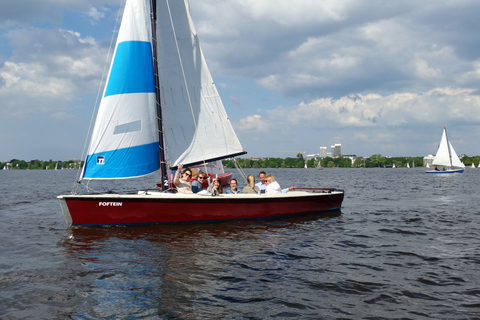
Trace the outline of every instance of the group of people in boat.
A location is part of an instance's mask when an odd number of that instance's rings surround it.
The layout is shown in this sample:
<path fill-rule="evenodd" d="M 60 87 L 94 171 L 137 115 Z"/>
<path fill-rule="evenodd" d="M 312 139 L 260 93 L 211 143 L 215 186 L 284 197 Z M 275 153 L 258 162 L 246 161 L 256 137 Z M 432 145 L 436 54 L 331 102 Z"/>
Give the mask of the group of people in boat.
<path fill-rule="evenodd" d="M 208 174 L 201 171 L 198 173 L 195 180 L 191 181 L 193 172 L 189 167 L 185 168 L 182 173 L 183 165 L 179 164 L 174 176 L 173 181 L 175 187 L 178 193 L 184 193 L 188 194 L 199 193 L 216 195 L 223 193 L 223 188 L 219 178 L 213 178 L 210 185 L 205 189 L 202 184 L 204 180 L 209 178 Z M 264 193 L 268 194 L 283 193 L 296 189 L 293 187 L 282 189 L 279 184 L 272 175 L 267 175 L 263 170 L 259 174 L 260 182 L 255 183 L 255 177 L 252 175 L 248 175 L 246 181 L 246 186 L 241 189 L 238 188 L 238 183 L 236 179 L 230 179 L 230 188 L 224 193 L 229 194 L 259 194 Z"/>

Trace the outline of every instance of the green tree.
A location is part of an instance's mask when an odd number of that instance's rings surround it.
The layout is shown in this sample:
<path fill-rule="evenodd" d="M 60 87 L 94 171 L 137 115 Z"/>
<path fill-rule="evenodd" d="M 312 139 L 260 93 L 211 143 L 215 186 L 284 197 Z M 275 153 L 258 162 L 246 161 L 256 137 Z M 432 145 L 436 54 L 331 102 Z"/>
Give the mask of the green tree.
<path fill-rule="evenodd" d="M 294 158 L 287 157 L 284 162 L 286 167 L 289 168 L 295 167 L 297 160 L 298 159 Z"/>
<path fill-rule="evenodd" d="M 333 162 L 333 158 L 331 157 L 326 157 L 322 159 L 321 162 L 322 167 L 328 167 L 328 163 L 331 162 Z"/>
<path fill-rule="evenodd" d="M 315 159 L 313 158 L 307 161 L 307 167 L 310 168 L 315 167 Z"/>
<path fill-rule="evenodd" d="M 295 165 L 295 168 L 304 168 L 305 164 L 303 158 L 302 159 L 298 159 L 298 160 Z"/>
<path fill-rule="evenodd" d="M 363 161 L 361 157 L 357 157 L 354 162 L 352 166 L 358 168 L 363 166 L 364 165 Z"/>
<path fill-rule="evenodd" d="M 461 160 L 465 165 L 466 166 L 471 166 L 471 165 L 473 162 L 473 158 L 470 157 L 466 155 L 462 157 Z"/>

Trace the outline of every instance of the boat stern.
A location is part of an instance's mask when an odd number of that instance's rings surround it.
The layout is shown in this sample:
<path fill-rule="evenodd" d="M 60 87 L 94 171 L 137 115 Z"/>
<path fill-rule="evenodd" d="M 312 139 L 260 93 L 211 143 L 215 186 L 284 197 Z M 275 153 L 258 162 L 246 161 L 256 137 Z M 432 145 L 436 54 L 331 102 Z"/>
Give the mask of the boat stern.
<path fill-rule="evenodd" d="M 59 200 L 62 212 L 64 216 L 65 222 L 66 222 L 68 227 L 71 227 L 73 222 L 72 219 L 70 212 L 65 199 L 63 196 L 57 196 L 58 201 Z"/>

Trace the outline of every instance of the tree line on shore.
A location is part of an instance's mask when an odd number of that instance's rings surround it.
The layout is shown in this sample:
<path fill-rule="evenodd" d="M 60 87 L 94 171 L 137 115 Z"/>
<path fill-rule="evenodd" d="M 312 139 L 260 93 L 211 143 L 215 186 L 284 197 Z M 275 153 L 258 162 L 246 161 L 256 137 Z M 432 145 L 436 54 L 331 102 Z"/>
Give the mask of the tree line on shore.
<path fill-rule="evenodd" d="M 412 167 L 420 167 L 424 166 L 423 157 L 387 157 L 380 154 L 375 154 L 367 158 L 358 157 L 352 162 L 351 158 L 341 157 L 327 157 L 319 159 L 304 159 L 301 153 L 297 157 L 277 158 L 239 158 L 235 159 L 239 167 L 244 168 L 304 168 L 305 164 L 309 168 L 361 168 L 392 167 L 395 163 L 395 167 L 407 167 L 407 163 Z M 76 159 L 65 161 L 55 161 L 51 160 L 47 161 L 33 160 L 27 162 L 23 160 L 13 159 L 8 162 L 0 162 L 0 169 L 19 170 L 42 170 L 79 169 L 83 166 L 84 162 Z M 480 155 L 474 156 L 469 156 L 465 155 L 460 160 L 467 166 L 471 166 L 472 162 L 477 168 L 480 161 Z M 232 159 L 222 161 L 224 168 L 236 168 Z"/>
<path fill-rule="evenodd" d="M 375 154 L 367 158 L 359 157 L 355 158 L 353 162 L 350 158 L 342 157 L 327 157 L 319 159 L 313 159 L 305 160 L 300 153 L 296 158 L 244 158 L 239 158 L 235 160 L 240 168 L 304 168 L 306 163 L 308 168 L 365 168 L 388 167 L 407 167 L 407 163 L 411 167 L 424 167 L 424 157 L 387 157 L 380 154 Z M 472 162 L 477 168 L 480 161 L 480 156 L 465 156 L 460 159 L 467 166 L 471 166 Z M 231 160 L 223 160 L 223 166 L 226 168 L 235 168 L 235 163 Z"/>
<path fill-rule="evenodd" d="M 36 160 L 32 160 L 28 162 L 23 160 L 13 159 L 8 162 L 0 162 L 0 169 L 11 170 L 51 170 L 74 169 L 78 169 L 82 167 L 84 162 L 79 160 L 57 161 L 50 160 L 46 161 Z"/>

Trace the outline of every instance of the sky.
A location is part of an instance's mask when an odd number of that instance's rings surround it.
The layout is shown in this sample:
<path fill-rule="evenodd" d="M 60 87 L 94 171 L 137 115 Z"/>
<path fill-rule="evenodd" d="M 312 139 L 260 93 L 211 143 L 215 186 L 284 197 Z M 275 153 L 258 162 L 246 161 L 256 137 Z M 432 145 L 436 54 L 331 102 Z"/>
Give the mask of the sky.
<path fill-rule="evenodd" d="M 480 155 L 480 18 L 480 0 L 296 0 L 190 0 L 191 13 L 206 59 L 231 121 L 248 157 L 293 157 L 298 152 L 317 154 L 321 147 L 341 143 L 343 154 L 367 157 L 377 153 L 386 156 L 423 156 L 436 153 L 444 125 L 457 154 Z M 102 83 L 102 77 L 109 60 L 109 49 L 119 23 L 124 0 L 0 0 L 0 161 L 21 160 L 68 160 L 81 157 Z"/>

